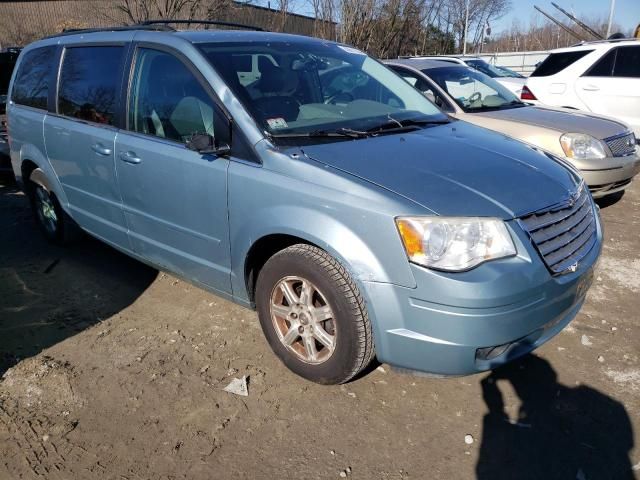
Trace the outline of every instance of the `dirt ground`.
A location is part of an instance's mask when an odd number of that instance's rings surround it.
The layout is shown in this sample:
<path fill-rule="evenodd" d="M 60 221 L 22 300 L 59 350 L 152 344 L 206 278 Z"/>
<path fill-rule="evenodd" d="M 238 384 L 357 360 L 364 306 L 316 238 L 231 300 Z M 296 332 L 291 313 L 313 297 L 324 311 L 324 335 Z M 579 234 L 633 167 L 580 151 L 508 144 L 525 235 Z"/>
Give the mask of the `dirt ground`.
<path fill-rule="evenodd" d="M 617 202 L 602 207 L 606 240 L 595 283 L 580 314 L 565 331 L 528 358 L 493 373 L 445 380 L 400 374 L 384 364 L 345 386 L 316 386 L 293 375 L 276 359 L 263 338 L 255 313 L 216 297 L 164 273 L 159 273 L 89 238 L 66 250 L 48 245 L 37 232 L 25 197 L 11 184 L 0 185 L 0 376 L 0 479 L 28 478 L 171 479 L 284 478 L 327 479 L 630 479 L 640 474 L 640 181 Z M 236 396 L 222 390 L 233 377 L 249 376 L 249 397 Z"/>

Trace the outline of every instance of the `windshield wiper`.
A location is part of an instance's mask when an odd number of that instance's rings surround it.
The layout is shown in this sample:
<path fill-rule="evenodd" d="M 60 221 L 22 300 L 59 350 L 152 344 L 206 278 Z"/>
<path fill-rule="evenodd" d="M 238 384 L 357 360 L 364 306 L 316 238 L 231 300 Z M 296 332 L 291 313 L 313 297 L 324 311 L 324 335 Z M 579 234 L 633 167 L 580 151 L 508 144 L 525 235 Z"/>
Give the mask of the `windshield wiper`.
<path fill-rule="evenodd" d="M 451 123 L 449 119 L 410 119 L 398 120 L 389 116 L 389 121 L 366 130 L 369 133 L 393 133 L 403 131 L 408 131 L 420 129 L 422 127 L 428 125 L 438 125 Z"/>
<path fill-rule="evenodd" d="M 354 138 L 363 138 L 373 135 L 367 131 L 361 131 L 348 128 L 339 128 L 334 130 L 317 130 L 309 132 L 299 133 L 293 133 L 273 134 L 269 135 L 273 138 L 324 138 L 331 137 Z"/>

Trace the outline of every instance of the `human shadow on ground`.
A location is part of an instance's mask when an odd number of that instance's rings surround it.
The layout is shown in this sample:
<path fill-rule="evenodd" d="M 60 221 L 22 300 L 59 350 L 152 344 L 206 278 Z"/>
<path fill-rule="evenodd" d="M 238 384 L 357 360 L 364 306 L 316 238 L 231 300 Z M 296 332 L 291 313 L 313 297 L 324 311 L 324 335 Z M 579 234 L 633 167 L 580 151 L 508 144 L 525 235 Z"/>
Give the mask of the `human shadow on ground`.
<path fill-rule="evenodd" d="M 35 224 L 26 196 L 21 193 L 15 184 L 4 181 L 0 188 L 0 376 L 20 360 L 37 354 L 41 351 L 121 311 L 133 303 L 157 277 L 157 271 L 87 236 L 68 247 L 59 247 L 47 243 Z"/>
<path fill-rule="evenodd" d="M 483 420 L 482 441 L 476 471 L 478 480 L 499 480 L 503 479 L 536 480 L 566 479 L 572 480 L 634 479 L 629 454 L 633 446 L 633 433 L 629 416 L 621 403 L 597 390 L 585 385 L 569 386 L 558 383 L 556 373 L 550 363 L 534 354 L 494 371 L 481 382 L 484 400 L 489 410 Z M 520 402 L 517 418 L 508 415 L 503 395 L 498 385 L 504 382 L 511 384 Z"/>

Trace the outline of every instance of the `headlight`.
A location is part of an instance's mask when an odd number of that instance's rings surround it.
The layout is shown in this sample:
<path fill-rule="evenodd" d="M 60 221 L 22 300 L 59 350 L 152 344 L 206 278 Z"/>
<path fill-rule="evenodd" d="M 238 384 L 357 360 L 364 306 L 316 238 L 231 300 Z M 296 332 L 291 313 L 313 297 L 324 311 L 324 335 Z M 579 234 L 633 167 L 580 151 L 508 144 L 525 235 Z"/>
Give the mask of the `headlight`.
<path fill-rule="evenodd" d="M 472 217 L 397 217 L 396 223 L 408 257 L 411 262 L 434 269 L 450 271 L 461 271 L 470 269 L 486 261 L 516 255 L 516 249 L 504 222 L 500 219 Z"/>
<path fill-rule="evenodd" d="M 583 159 L 600 159 L 606 157 L 606 149 L 603 142 L 587 134 L 575 133 L 565 133 L 560 138 L 560 142 L 564 152 L 568 158 Z"/>

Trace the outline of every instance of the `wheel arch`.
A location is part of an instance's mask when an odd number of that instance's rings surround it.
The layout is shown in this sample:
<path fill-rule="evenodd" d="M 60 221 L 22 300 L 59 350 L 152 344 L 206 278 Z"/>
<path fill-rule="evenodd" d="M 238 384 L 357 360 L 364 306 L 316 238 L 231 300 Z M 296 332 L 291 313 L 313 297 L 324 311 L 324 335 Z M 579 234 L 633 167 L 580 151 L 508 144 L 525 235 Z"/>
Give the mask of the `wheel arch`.
<path fill-rule="evenodd" d="M 274 233 L 265 235 L 257 239 L 251 246 L 246 254 L 244 262 L 244 282 L 249 302 L 254 303 L 255 299 L 255 290 L 257 278 L 260 271 L 269 259 L 278 252 L 296 244 L 307 244 L 323 248 L 301 237 L 295 235 L 278 233 Z"/>
<path fill-rule="evenodd" d="M 48 160 L 35 148 L 25 148 L 21 151 L 20 172 L 20 179 L 17 178 L 19 184 L 26 191 L 29 186 L 28 181 L 30 180 L 35 182 L 42 186 L 55 195 L 61 206 L 68 215 L 69 211 L 69 205 L 67 197 L 57 176 Z"/>

